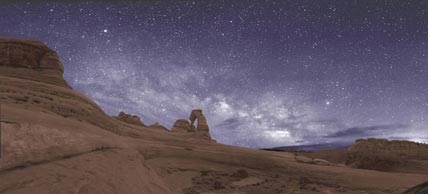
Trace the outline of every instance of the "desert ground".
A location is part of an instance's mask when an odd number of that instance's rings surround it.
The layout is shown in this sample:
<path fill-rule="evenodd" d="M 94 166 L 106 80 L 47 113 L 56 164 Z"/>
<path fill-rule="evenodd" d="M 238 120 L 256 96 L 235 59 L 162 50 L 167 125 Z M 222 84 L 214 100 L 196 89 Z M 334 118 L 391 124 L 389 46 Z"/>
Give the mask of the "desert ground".
<path fill-rule="evenodd" d="M 159 124 L 149 126 L 136 122 L 128 122 L 106 114 L 99 106 L 90 99 L 72 89 L 62 77 L 63 70 L 62 65 L 55 53 L 40 42 L 27 40 L 0 39 L 0 93 L 1 115 L 1 143 L 2 155 L 0 161 L 0 193 L 15 194 L 56 194 L 60 193 L 69 194 L 181 194 L 263 194 L 299 193 L 303 194 L 318 193 L 400 193 L 409 188 L 428 180 L 428 174 L 405 169 L 397 172 L 384 172 L 376 170 L 360 169 L 341 164 L 341 155 L 328 163 L 304 163 L 297 161 L 294 153 L 265 151 L 224 145 L 209 138 L 209 134 L 197 131 L 168 131 Z M 323 156 L 313 156 L 319 158 Z"/>

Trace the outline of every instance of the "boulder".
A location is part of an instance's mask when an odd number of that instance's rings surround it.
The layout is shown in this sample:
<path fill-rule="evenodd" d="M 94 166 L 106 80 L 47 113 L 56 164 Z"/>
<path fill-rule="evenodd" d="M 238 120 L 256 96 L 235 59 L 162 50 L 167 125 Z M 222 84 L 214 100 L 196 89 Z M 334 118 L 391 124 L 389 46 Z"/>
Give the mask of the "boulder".
<path fill-rule="evenodd" d="M 323 159 L 321 159 L 315 158 L 317 159 L 313 159 L 313 163 L 319 165 L 324 165 L 329 166 L 332 164 L 328 161 Z"/>
<path fill-rule="evenodd" d="M 296 156 L 295 159 L 297 162 L 305 163 L 309 164 L 313 164 L 314 163 L 313 159 L 305 156 Z"/>
<path fill-rule="evenodd" d="M 140 117 L 133 115 L 127 114 L 123 112 L 120 112 L 118 116 L 113 118 L 117 118 L 116 119 L 130 124 L 141 126 L 146 126 L 141 122 Z"/>
<path fill-rule="evenodd" d="M 172 128 L 171 129 L 172 132 L 187 132 L 191 130 L 190 126 L 190 122 L 188 120 L 184 119 L 178 119 L 174 124 Z"/>

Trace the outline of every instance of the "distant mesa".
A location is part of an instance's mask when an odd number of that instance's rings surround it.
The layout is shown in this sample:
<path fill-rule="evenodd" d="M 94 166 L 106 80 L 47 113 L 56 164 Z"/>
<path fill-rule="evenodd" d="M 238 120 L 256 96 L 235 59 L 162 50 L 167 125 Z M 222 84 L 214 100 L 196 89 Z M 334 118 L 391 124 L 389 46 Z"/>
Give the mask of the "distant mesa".
<path fill-rule="evenodd" d="M 409 141 L 398 140 L 394 140 L 390 141 L 385 139 L 380 139 L 371 138 L 367 139 L 362 139 L 356 140 L 355 144 L 348 148 L 347 153 L 347 159 L 346 164 L 356 168 L 380 170 L 385 170 L 387 171 L 405 165 L 406 161 L 411 160 L 428 160 L 428 145 Z"/>
<path fill-rule="evenodd" d="M 60 61 L 57 53 L 48 47 L 42 42 L 34 40 L 3 39 L 2 39 L 0 39 L 0 75 L 27 79 L 62 86 L 70 87 L 63 78 L 63 74 L 64 70 L 63 65 Z"/>
<path fill-rule="evenodd" d="M 132 115 L 122 112 L 121 111 L 117 117 L 113 117 L 116 118 L 118 120 L 131 124 L 141 126 L 147 126 L 141 121 L 140 117 L 136 116 L 137 115 Z"/>
<path fill-rule="evenodd" d="M 169 131 L 166 127 L 161 124 L 157 122 L 148 126 L 151 128 L 160 129 L 167 131 Z"/>

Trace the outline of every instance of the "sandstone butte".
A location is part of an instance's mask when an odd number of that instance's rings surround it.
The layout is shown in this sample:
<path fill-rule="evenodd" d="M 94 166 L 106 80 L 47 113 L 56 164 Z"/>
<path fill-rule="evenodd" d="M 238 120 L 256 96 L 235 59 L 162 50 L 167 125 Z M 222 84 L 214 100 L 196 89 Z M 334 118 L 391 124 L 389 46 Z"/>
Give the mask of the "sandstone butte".
<path fill-rule="evenodd" d="M 51 50 L 42 42 L 31 40 L 0 39 L 0 86 L 2 155 L 0 161 L 0 193 L 15 194 L 114 194 L 181 194 L 233 194 L 324 193 L 399 193 L 428 179 L 428 175 L 403 173 L 387 173 L 378 171 L 356 169 L 344 166 L 330 166 L 309 164 L 297 162 L 293 154 L 285 152 L 273 152 L 223 145 L 207 138 L 210 129 L 202 123 L 193 128 L 201 128 L 205 135 L 201 135 L 197 132 L 172 132 L 168 130 L 160 130 L 160 125 L 146 126 L 137 122 L 136 117 L 131 117 L 131 124 L 109 116 L 92 100 L 72 89 L 63 78 L 63 67 L 56 52 Z M 196 117 L 200 117 L 202 112 L 197 111 L 190 115 L 190 126 Z M 187 127 L 188 122 L 180 121 L 174 127 Z"/>

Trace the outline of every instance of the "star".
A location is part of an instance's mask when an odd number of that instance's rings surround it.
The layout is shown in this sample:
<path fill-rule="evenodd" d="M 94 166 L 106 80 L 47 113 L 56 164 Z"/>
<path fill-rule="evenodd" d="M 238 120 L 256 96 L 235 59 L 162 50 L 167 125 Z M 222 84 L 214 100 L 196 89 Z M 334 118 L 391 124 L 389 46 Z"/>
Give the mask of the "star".
<path fill-rule="evenodd" d="M 327 134 L 342 131 L 353 127 L 402 124 L 405 128 L 399 130 L 381 129 L 385 133 L 374 134 L 380 137 L 399 136 L 403 139 L 428 138 L 425 131 L 428 120 L 428 97 L 427 36 L 428 31 L 425 23 L 424 8 L 396 2 L 379 7 L 366 2 L 351 5 L 337 2 L 323 5 L 315 1 L 299 1 L 292 4 L 288 1 L 273 0 L 269 1 L 224 1 L 208 5 L 195 1 L 175 1 L 169 4 L 152 1 L 143 4 L 131 1 L 119 4 L 110 2 L 99 3 L 91 2 L 82 4 L 66 3 L 60 5 L 49 3 L 0 4 L 0 12 L 5 21 L 20 21 L 5 23 L 0 32 L 5 37 L 40 39 L 56 50 L 64 65 L 64 77 L 73 88 L 96 101 L 107 114 L 115 115 L 120 111 L 140 115 L 145 123 L 160 122 L 170 127 L 177 119 L 187 118 L 189 111 L 195 108 L 202 108 L 210 126 L 212 135 L 220 143 L 258 148 L 293 145 L 297 139 L 302 144 L 342 141 L 353 142 L 360 134 L 336 138 L 324 138 L 313 134 Z"/>

